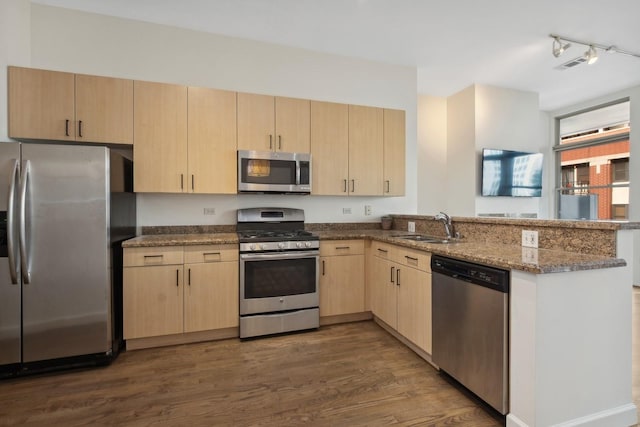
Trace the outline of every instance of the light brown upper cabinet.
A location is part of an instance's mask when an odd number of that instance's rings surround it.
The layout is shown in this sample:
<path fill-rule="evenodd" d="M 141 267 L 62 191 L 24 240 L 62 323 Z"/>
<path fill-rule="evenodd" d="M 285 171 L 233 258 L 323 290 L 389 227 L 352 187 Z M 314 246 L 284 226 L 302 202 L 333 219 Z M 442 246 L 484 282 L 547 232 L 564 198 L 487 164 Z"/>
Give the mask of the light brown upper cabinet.
<path fill-rule="evenodd" d="M 8 73 L 9 91 L 9 136 L 18 139 L 36 139 L 59 140 L 120 144 L 133 144 L 133 80 L 128 80 L 18 67 L 9 67 Z"/>
<path fill-rule="evenodd" d="M 405 112 L 401 110 L 384 109 L 383 113 L 384 143 L 384 153 L 383 166 L 384 170 L 383 189 L 383 195 L 388 196 L 401 196 L 405 194 Z"/>
<path fill-rule="evenodd" d="M 238 123 L 237 148 L 243 150 L 298 152 L 310 152 L 310 100 L 297 99 L 245 93 L 237 93 L 237 117 Z"/>
<path fill-rule="evenodd" d="M 186 192 L 189 184 L 187 168 L 187 87 L 169 84 L 134 81 L 134 142 L 134 192 L 170 192 L 177 193 Z"/>
<path fill-rule="evenodd" d="M 348 186 L 350 195 L 372 195 L 377 196 L 382 195 L 383 179 L 383 108 L 349 105 L 349 177 Z"/>
<path fill-rule="evenodd" d="M 188 94 L 188 192 L 198 193 L 237 194 L 236 107 L 236 92 L 196 87 L 188 87 Z"/>
<path fill-rule="evenodd" d="M 335 103 L 311 101 L 311 146 L 313 176 L 312 181 L 312 195 L 348 195 L 349 159 L 349 112 L 348 105 Z"/>

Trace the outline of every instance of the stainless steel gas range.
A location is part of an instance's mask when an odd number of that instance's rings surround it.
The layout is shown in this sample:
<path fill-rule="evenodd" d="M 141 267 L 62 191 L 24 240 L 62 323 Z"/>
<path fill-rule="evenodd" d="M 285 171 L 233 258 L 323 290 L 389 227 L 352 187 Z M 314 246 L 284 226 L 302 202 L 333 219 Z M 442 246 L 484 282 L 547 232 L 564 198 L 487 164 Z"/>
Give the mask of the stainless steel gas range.
<path fill-rule="evenodd" d="M 299 209 L 283 208 L 252 208 L 237 210 L 237 229 L 240 245 L 240 337 L 245 338 L 315 328 L 319 327 L 318 259 L 319 255 L 319 237 L 304 230 L 304 211 Z"/>

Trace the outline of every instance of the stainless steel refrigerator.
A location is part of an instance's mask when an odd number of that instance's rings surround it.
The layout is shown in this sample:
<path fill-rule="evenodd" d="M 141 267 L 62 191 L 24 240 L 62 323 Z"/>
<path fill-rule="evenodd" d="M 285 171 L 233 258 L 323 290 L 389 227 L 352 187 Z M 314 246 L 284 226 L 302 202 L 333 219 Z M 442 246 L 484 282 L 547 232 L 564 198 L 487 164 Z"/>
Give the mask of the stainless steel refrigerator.
<path fill-rule="evenodd" d="M 121 242 L 135 234 L 135 195 L 132 191 L 132 163 L 123 156 L 105 147 L 24 143 L 0 143 L 0 375 L 4 376 L 64 367 L 108 362 L 117 354 L 121 341 L 122 257 Z"/>

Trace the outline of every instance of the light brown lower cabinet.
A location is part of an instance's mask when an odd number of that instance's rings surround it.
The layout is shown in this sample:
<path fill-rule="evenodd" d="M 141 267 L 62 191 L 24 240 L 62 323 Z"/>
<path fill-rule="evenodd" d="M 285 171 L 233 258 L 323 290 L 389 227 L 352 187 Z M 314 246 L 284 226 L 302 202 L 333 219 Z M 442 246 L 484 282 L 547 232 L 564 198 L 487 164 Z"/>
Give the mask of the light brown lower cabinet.
<path fill-rule="evenodd" d="M 320 245 L 320 277 L 319 282 L 320 304 L 320 317 L 327 316 L 361 313 L 365 311 L 364 240 L 335 240 L 333 241 L 322 241 Z"/>
<path fill-rule="evenodd" d="M 371 279 L 371 306 L 373 314 L 404 337 L 421 349 L 430 354 L 432 350 L 431 287 L 430 254 L 424 252 L 374 241 L 372 245 L 373 261 Z"/>
<path fill-rule="evenodd" d="M 123 317 L 124 339 L 136 339 L 236 327 L 238 326 L 238 250 L 236 245 L 208 245 L 198 246 L 155 248 L 124 248 L 123 299 Z"/>

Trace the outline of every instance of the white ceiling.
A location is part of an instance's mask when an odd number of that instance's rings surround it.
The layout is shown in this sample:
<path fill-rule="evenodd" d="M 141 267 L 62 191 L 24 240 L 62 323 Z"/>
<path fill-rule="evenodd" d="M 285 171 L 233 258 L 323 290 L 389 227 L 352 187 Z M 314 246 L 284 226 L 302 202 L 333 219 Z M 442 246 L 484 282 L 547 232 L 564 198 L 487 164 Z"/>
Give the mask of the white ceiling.
<path fill-rule="evenodd" d="M 605 45 L 615 45 L 621 49 L 640 53 L 640 1 L 635 0 L 274 0 L 32 0 L 32 2 L 157 23 L 389 63 L 418 67 L 418 93 L 446 97 L 474 83 L 539 92 L 541 109 L 550 110 L 640 84 L 640 58 L 601 52 L 599 61 L 592 65 L 583 64 L 563 72 L 553 68 L 584 53 L 586 47 L 574 44 L 561 58 L 552 57 L 550 33 Z"/>

